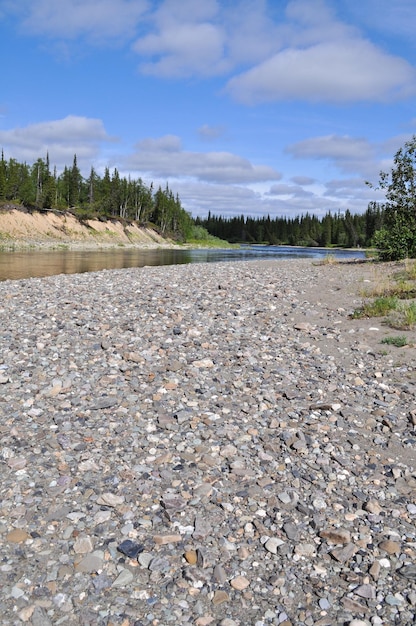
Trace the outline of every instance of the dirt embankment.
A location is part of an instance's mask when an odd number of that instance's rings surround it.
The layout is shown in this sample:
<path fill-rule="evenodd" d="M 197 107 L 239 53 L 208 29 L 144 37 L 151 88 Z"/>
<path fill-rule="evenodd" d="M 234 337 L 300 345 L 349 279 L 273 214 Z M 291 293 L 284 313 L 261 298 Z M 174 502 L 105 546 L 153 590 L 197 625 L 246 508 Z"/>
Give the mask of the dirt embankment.
<path fill-rule="evenodd" d="M 29 247 L 33 246 L 46 247 L 54 247 L 58 245 L 87 248 L 118 246 L 132 246 L 145 248 L 160 247 L 173 247 L 173 243 L 165 239 L 152 229 L 141 227 L 134 223 L 128 224 L 118 220 L 101 221 L 97 219 L 81 221 L 69 212 L 41 211 L 28 211 L 11 206 L 0 209 L 0 247 Z"/>

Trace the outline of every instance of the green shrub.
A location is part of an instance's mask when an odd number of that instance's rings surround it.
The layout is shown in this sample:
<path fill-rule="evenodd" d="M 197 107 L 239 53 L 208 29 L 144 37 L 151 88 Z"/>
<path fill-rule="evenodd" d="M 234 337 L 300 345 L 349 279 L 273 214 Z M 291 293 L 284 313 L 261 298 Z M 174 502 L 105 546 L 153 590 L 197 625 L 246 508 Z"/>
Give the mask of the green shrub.
<path fill-rule="evenodd" d="M 405 336 L 401 335 L 402 336 L 389 336 L 382 339 L 381 342 L 383 344 L 392 345 L 396 347 L 403 347 L 407 345 L 409 345 Z"/>

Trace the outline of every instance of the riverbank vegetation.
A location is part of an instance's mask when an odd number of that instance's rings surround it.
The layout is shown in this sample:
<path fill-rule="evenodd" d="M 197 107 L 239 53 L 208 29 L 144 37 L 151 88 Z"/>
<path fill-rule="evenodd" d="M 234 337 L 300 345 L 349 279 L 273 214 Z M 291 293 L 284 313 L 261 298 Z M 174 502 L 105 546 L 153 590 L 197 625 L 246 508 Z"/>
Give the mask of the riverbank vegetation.
<path fill-rule="evenodd" d="M 384 210 L 378 203 L 371 203 L 364 214 L 353 214 L 348 210 L 343 213 L 339 212 L 334 214 L 328 212 L 323 218 L 308 214 L 293 218 L 279 217 L 273 219 L 269 216 L 255 218 L 242 215 L 234 217 L 226 218 L 209 214 L 206 219 L 196 218 L 195 222 L 206 229 L 210 234 L 233 243 L 266 244 L 278 245 L 283 244 L 299 246 L 342 247 L 372 247 L 375 233 L 382 227 L 384 219 Z"/>
<path fill-rule="evenodd" d="M 362 291 L 363 304 L 353 312 L 352 317 L 356 319 L 378 317 L 382 317 L 387 325 L 393 328 L 401 330 L 413 330 L 416 326 L 416 262 L 407 260 L 403 268 L 386 275 L 385 269 L 382 269 L 383 275 L 377 277 L 375 286 L 370 290 Z"/>
<path fill-rule="evenodd" d="M 308 214 L 294 218 L 247 217 L 243 215 L 238 217 L 226 218 L 209 214 L 207 219 L 193 218 L 182 206 L 178 195 L 174 194 L 168 185 L 154 189 L 153 184 L 148 185 L 140 178 L 122 177 L 116 168 L 111 172 L 107 167 L 101 177 L 92 166 L 88 178 L 83 177 L 74 156 L 73 163 L 59 174 L 50 164 L 48 154 L 45 159 L 39 158 L 34 164 L 21 163 L 12 158 L 6 160 L 2 152 L 0 163 L 0 202 L 14 202 L 30 209 L 69 211 L 82 220 L 93 219 L 118 219 L 137 222 L 154 228 L 161 234 L 177 241 L 210 245 L 219 245 L 225 241 L 231 243 L 256 243 L 318 246 L 362 247 L 371 245 L 375 232 L 382 227 L 384 214 L 377 204 L 370 205 L 364 215 L 354 215 L 349 212 L 325 215 L 322 219 Z"/>
<path fill-rule="evenodd" d="M 182 206 L 179 198 L 169 187 L 154 189 L 153 184 L 147 185 L 142 180 L 122 177 L 116 168 L 111 172 L 108 167 L 101 178 L 91 166 L 90 175 L 84 179 L 77 164 L 77 159 L 75 155 L 71 167 L 65 167 L 62 173 L 58 175 L 56 169 L 51 169 L 48 155 L 45 160 L 40 158 L 33 164 L 20 163 L 12 158 L 7 161 L 2 153 L 0 163 L 0 202 L 11 202 L 23 205 L 27 209 L 69 211 L 81 220 L 96 219 L 118 219 L 135 222 L 152 227 L 163 236 L 184 242 L 193 236 L 194 222 L 191 216 Z"/>
<path fill-rule="evenodd" d="M 108 166 L 101 177 L 92 166 L 88 177 L 83 177 L 74 156 L 72 165 L 58 175 L 56 168 L 51 168 L 48 155 L 29 165 L 10 158 L 7 162 L 2 151 L 0 163 L 0 202 L 18 202 L 28 209 L 71 211 L 79 220 L 96 219 L 119 219 L 149 226 L 163 236 L 177 241 L 216 246 L 225 242 L 236 243 L 333 247 L 376 247 L 381 260 L 397 260 L 416 257 L 416 135 L 396 153 L 393 167 L 389 173 L 381 172 L 379 187 L 385 190 L 386 203 L 370 202 L 364 214 L 354 214 L 349 211 L 332 213 L 328 212 L 321 218 L 309 214 L 293 217 L 252 217 L 243 215 L 230 217 L 209 214 L 207 218 L 193 218 L 182 206 L 178 195 L 173 193 L 169 186 L 154 188 L 152 182 L 149 186 L 140 178 L 122 177 L 116 168 L 111 173 Z"/>

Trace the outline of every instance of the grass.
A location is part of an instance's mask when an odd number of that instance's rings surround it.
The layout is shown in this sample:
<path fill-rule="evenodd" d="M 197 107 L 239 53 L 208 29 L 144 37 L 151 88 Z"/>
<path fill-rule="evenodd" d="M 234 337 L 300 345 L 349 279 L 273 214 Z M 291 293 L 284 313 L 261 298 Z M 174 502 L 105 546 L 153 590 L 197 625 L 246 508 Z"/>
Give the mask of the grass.
<path fill-rule="evenodd" d="M 401 336 L 388 336 L 381 340 L 382 345 L 383 344 L 392 345 L 399 348 L 408 345 L 408 341 L 404 335 L 399 335 Z"/>
<path fill-rule="evenodd" d="M 322 265 L 330 265 L 337 264 L 338 262 L 334 254 L 330 253 L 327 253 L 320 263 Z"/>
<path fill-rule="evenodd" d="M 408 303 L 402 303 L 393 314 L 387 320 L 388 325 L 395 329 L 402 330 L 413 330 L 416 326 L 416 302 L 412 302 Z"/>
<path fill-rule="evenodd" d="M 380 296 L 373 301 L 366 302 L 363 306 L 355 310 L 352 316 L 355 319 L 363 318 L 368 317 L 380 317 L 385 315 L 397 308 L 398 301 L 397 297 L 391 296 Z"/>
<path fill-rule="evenodd" d="M 238 248 L 241 246 L 238 244 L 232 244 L 226 241 L 219 238 L 213 236 L 209 236 L 209 237 L 202 239 L 188 238 L 184 244 L 189 247 L 208 248 Z"/>
<path fill-rule="evenodd" d="M 390 275 L 386 275 L 386 265 L 382 267 L 381 271 L 375 274 L 373 287 L 360 291 L 364 301 L 362 306 L 354 311 L 351 317 L 355 319 L 387 316 L 385 321 L 390 327 L 400 330 L 411 330 L 416 328 L 416 260 L 406 260 L 401 268 Z M 391 341 L 396 341 L 400 343 L 400 339 L 392 337 Z"/>

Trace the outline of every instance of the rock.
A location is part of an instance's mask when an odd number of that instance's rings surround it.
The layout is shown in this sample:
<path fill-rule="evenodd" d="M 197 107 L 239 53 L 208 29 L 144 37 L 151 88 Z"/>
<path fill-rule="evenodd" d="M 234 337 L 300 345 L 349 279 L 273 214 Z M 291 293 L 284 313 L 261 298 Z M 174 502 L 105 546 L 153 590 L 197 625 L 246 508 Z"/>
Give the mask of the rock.
<path fill-rule="evenodd" d="M 94 547 L 93 544 L 92 539 L 89 535 L 84 537 L 78 537 L 78 538 L 74 543 L 73 548 L 75 553 L 78 554 L 85 554 L 93 551 Z"/>
<path fill-rule="evenodd" d="M 349 544 L 351 541 L 351 535 L 349 531 L 344 529 L 339 528 L 337 529 L 327 529 L 320 532 L 319 536 L 325 539 L 330 543 L 335 544 Z"/>
<path fill-rule="evenodd" d="M 193 367 L 200 369 L 207 368 L 212 368 L 214 367 L 214 363 L 211 359 L 207 358 L 199 360 L 197 360 L 192 362 Z"/>
<path fill-rule="evenodd" d="M 299 543 L 299 544 L 295 546 L 295 554 L 299 556 L 306 557 L 308 558 L 314 556 L 316 553 L 316 547 L 314 544 L 308 543 Z"/>
<path fill-rule="evenodd" d="M 275 537 L 272 537 L 268 539 L 264 545 L 265 549 L 269 552 L 273 554 L 277 554 L 278 552 L 278 548 L 283 545 L 284 545 L 285 542 L 280 539 Z"/>
<path fill-rule="evenodd" d="M 349 543 L 343 548 L 338 548 L 331 551 L 330 553 L 335 559 L 341 563 L 347 563 L 356 553 L 358 551 L 358 547 L 351 543 Z"/>
<path fill-rule="evenodd" d="M 354 589 L 354 593 L 359 596 L 363 598 L 370 599 L 375 599 L 376 597 L 376 591 L 374 586 L 369 584 L 363 584 Z"/>
<path fill-rule="evenodd" d="M 367 511 L 373 514 L 377 515 L 381 513 L 382 509 L 382 508 L 379 503 L 375 500 L 369 500 L 369 501 L 365 503 L 363 508 Z"/>
<path fill-rule="evenodd" d="M 144 549 L 143 545 L 137 543 L 131 540 L 127 539 L 122 542 L 117 548 L 119 552 L 133 559 L 137 557 Z"/>
<path fill-rule="evenodd" d="M 238 576 L 234 578 L 230 581 L 231 588 L 241 591 L 245 590 L 250 584 L 250 582 L 246 577 L 242 576 Z"/>
<path fill-rule="evenodd" d="M 396 573 L 403 577 L 407 579 L 416 581 L 416 565 L 404 565 L 404 566 L 397 570 L 396 569 Z"/>
<path fill-rule="evenodd" d="M 112 587 L 124 587 L 130 585 L 134 579 L 134 575 L 131 571 L 123 568 L 117 577 L 114 581 L 112 585 Z"/>
<path fill-rule="evenodd" d="M 22 529 L 16 529 L 7 534 L 6 539 L 8 542 L 13 543 L 23 543 L 28 539 L 30 535 L 25 531 Z"/>
<path fill-rule="evenodd" d="M 101 504 L 104 505 L 111 507 L 117 507 L 123 504 L 124 500 L 124 497 L 116 494 L 111 493 L 107 492 L 109 493 L 104 493 L 100 495 L 97 499 L 97 504 Z"/>
<path fill-rule="evenodd" d="M 103 562 L 102 558 L 93 554 L 89 554 L 79 561 L 75 563 L 75 570 L 78 572 L 86 573 L 99 572 L 103 566 Z"/>
<path fill-rule="evenodd" d="M 0 398 L 1 522 L 2 557 L 0 563 L 2 623 L 75 624 L 177 624 L 316 626 L 350 623 L 354 618 L 369 624 L 413 623 L 416 619 L 414 548 L 415 430 L 408 416 L 414 406 L 416 357 L 409 348 L 387 356 L 380 352 L 379 335 L 370 330 L 370 320 L 349 318 L 349 312 L 361 305 L 363 278 L 375 283 L 372 263 L 316 265 L 307 260 L 146 267 L 21 281 L 0 281 L 0 314 L 3 319 L 0 356 L 0 375 L 9 379 Z"/>
<path fill-rule="evenodd" d="M 212 601 L 215 606 L 219 605 L 229 601 L 230 600 L 229 596 L 225 591 L 221 590 L 216 590 L 213 597 Z"/>
<path fill-rule="evenodd" d="M 189 564 L 194 565 L 197 563 L 197 552 L 194 550 L 187 550 L 184 555 L 185 559 Z"/>
<path fill-rule="evenodd" d="M 385 540 L 379 543 L 379 548 L 389 554 L 398 554 L 400 551 L 400 544 L 397 542 L 389 540 Z"/>
<path fill-rule="evenodd" d="M 227 577 L 226 573 L 224 569 L 220 564 L 216 564 L 214 568 L 213 575 L 214 580 L 218 583 L 222 585 L 227 581 Z"/>
<path fill-rule="evenodd" d="M 182 541 L 182 536 L 179 534 L 169 534 L 165 535 L 154 535 L 153 538 L 154 542 L 158 545 L 164 545 L 173 543 L 177 543 L 181 541 Z"/>

